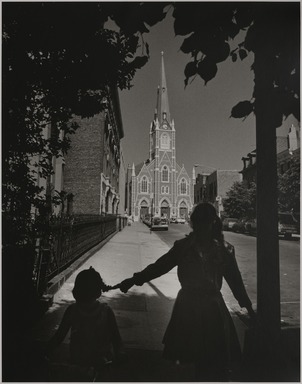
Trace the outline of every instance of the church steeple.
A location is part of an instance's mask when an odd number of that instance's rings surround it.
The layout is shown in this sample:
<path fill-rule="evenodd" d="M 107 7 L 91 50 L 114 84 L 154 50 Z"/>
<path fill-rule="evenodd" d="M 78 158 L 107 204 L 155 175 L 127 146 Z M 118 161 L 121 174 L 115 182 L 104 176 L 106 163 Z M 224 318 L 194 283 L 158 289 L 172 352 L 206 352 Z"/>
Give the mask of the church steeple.
<path fill-rule="evenodd" d="M 157 91 L 157 104 L 155 113 L 156 113 L 160 126 L 163 122 L 165 120 L 170 124 L 171 124 L 171 120 L 169 107 L 168 94 L 165 71 L 163 52 L 161 52 L 161 81 Z"/>

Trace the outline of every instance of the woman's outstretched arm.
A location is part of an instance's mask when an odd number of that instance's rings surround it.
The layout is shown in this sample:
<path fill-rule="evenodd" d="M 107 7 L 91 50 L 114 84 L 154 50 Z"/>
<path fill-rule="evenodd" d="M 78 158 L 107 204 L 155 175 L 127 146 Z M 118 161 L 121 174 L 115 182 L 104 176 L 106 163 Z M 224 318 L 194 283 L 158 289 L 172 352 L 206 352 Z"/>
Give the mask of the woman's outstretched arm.
<path fill-rule="evenodd" d="M 167 273 L 178 264 L 179 254 L 180 256 L 180 250 L 178 245 L 178 241 L 176 241 L 171 249 L 165 254 L 159 258 L 156 262 L 149 265 L 144 269 L 140 272 L 134 273 L 133 277 L 126 279 L 119 284 L 120 290 L 125 293 L 134 285 L 142 285 L 146 282 L 150 281 Z"/>

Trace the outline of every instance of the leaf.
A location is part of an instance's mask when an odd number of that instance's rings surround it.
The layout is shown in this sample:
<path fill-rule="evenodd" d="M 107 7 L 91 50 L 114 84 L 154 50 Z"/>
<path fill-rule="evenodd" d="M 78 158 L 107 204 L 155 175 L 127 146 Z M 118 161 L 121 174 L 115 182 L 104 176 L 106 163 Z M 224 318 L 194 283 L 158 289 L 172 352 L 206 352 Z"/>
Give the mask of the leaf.
<path fill-rule="evenodd" d="M 150 54 L 149 49 L 149 45 L 146 41 L 146 44 L 145 42 L 146 52 L 149 59 L 150 55 L 149 52 Z"/>
<path fill-rule="evenodd" d="M 215 63 L 208 58 L 207 57 L 198 63 L 197 72 L 201 78 L 205 81 L 205 86 L 207 83 L 207 82 L 214 78 L 217 72 L 217 67 L 216 63 Z"/>
<path fill-rule="evenodd" d="M 148 57 L 146 56 L 137 56 L 130 64 L 132 68 L 138 69 L 142 68 L 147 62 L 148 61 Z"/>
<path fill-rule="evenodd" d="M 242 60 L 247 57 L 247 51 L 244 49 L 240 49 L 239 52 L 239 56 L 241 60 Z"/>
<path fill-rule="evenodd" d="M 254 19 L 254 15 L 253 8 L 250 3 L 239 2 L 237 6 L 235 17 L 236 23 L 240 29 L 243 29 L 247 27 L 252 23 Z"/>
<path fill-rule="evenodd" d="M 237 34 L 238 34 L 240 30 L 238 26 L 235 23 L 231 22 L 232 23 L 228 24 L 226 28 L 225 28 L 227 33 L 230 38 L 234 39 Z"/>
<path fill-rule="evenodd" d="M 254 51 L 256 46 L 257 38 L 257 30 L 254 24 L 251 26 L 250 26 L 247 32 L 244 43 L 244 47 L 249 51 Z"/>
<path fill-rule="evenodd" d="M 192 15 L 195 13 L 192 13 L 192 5 L 194 8 L 194 4 L 190 3 L 185 4 L 183 3 L 175 3 L 174 6 L 173 14 L 174 20 L 174 29 L 175 35 L 183 35 L 181 36 L 187 35 L 191 33 L 193 29 L 192 22 Z"/>
<path fill-rule="evenodd" d="M 196 64 L 195 62 L 189 62 L 186 66 L 184 71 L 186 79 L 187 78 L 188 78 L 195 75 L 197 73 L 197 69 Z"/>
<path fill-rule="evenodd" d="M 227 59 L 230 53 L 230 47 L 228 43 L 223 41 L 224 42 L 217 42 L 217 44 L 214 40 L 211 45 L 212 48 L 210 52 L 207 53 L 208 56 L 216 63 L 222 62 L 223 61 Z"/>
<path fill-rule="evenodd" d="M 184 40 L 180 48 L 181 51 L 186 54 L 194 51 L 195 49 L 196 51 L 196 34 L 193 34 L 191 35 L 185 39 Z"/>
<path fill-rule="evenodd" d="M 254 109 L 254 103 L 252 103 L 249 101 L 243 101 L 241 102 L 240 102 L 235 106 L 232 109 L 231 113 L 231 117 L 236 118 L 244 118 L 248 116 Z"/>
<path fill-rule="evenodd" d="M 152 26 L 161 21 L 165 18 L 166 14 L 167 13 L 163 11 L 167 4 L 166 3 L 156 2 L 143 2 L 145 3 L 141 3 L 140 12 L 140 16 L 144 21 L 146 23 L 150 26 Z"/>

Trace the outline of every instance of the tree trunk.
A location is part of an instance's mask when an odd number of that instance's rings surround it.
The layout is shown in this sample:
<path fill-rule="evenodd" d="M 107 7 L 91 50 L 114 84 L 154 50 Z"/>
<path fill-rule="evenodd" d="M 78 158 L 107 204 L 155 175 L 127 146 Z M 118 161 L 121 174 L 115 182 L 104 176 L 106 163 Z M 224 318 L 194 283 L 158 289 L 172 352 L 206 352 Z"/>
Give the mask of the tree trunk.
<path fill-rule="evenodd" d="M 257 310 L 260 326 L 267 340 L 279 341 L 280 333 L 280 289 L 278 223 L 277 178 L 276 128 L 273 116 L 279 113 L 274 107 L 272 98 L 270 97 L 273 86 L 273 80 L 271 76 L 271 57 L 268 49 L 261 47 L 269 47 L 269 40 L 267 31 L 271 26 L 260 16 L 261 20 L 257 19 L 258 23 L 257 27 L 261 29 L 263 39 L 268 39 L 264 44 L 263 40 L 259 43 L 258 48 L 255 52 L 255 100 L 257 167 Z"/>

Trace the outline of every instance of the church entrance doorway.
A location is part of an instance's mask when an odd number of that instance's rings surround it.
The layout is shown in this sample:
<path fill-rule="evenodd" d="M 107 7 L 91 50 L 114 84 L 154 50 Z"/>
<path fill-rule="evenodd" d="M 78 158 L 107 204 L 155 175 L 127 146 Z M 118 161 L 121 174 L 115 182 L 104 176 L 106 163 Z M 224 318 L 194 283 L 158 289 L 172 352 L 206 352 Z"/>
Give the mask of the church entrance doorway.
<path fill-rule="evenodd" d="M 170 210 L 169 203 L 165 200 L 164 200 L 161 205 L 161 216 L 164 216 L 168 218 L 169 220 L 170 216 Z"/>
<path fill-rule="evenodd" d="M 144 200 L 141 202 L 140 209 L 140 218 L 142 218 L 143 219 L 147 214 L 148 216 L 149 211 L 148 202 L 147 204 L 146 200 Z"/>
<path fill-rule="evenodd" d="M 188 210 L 187 206 L 185 202 L 181 202 L 179 209 L 179 217 L 186 218 L 187 218 L 188 214 Z"/>

